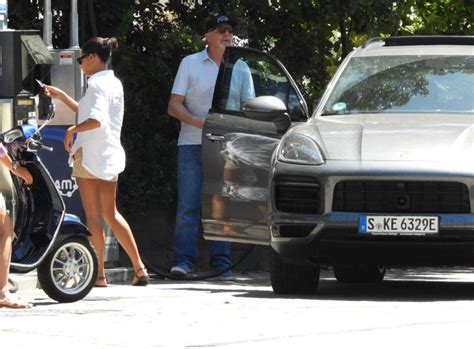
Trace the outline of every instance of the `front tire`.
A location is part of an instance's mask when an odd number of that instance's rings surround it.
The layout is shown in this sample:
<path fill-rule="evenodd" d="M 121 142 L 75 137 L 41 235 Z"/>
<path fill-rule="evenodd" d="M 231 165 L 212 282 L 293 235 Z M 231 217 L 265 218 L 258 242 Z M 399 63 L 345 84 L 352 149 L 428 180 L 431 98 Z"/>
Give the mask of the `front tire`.
<path fill-rule="evenodd" d="M 317 290 L 319 282 L 320 270 L 320 266 L 314 266 L 298 265 L 285 263 L 279 255 L 271 248 L 270 272 L 271 276 L 271 284 L 273 289 L 276 294 L 298 294 L 302 295 L 315 294 Z"/>
<path fill-rule="evenodd" d="M 53 248 L 45 259 L 38 268 L 38 279 L 41 286 L 44 291 L 48 296 L 57 301 L 63 303 L 74 302 L 83 299 L 90 291 L 94 285 L 98 271 L 98 263 L 95 251 L 89 241 L 84 237 L 72 237 L 60 242 Z"/>

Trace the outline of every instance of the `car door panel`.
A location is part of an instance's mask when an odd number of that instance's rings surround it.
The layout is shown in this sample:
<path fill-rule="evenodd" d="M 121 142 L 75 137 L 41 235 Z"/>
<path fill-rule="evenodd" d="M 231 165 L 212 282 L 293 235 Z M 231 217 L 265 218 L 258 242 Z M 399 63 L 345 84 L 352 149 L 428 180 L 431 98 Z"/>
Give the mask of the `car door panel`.
<path fill-rule="evenodd" d="M 240 48 L 228 48 L 217 79 L 212 108 L 208 115 L 203 129 L 202 146 L 203 171 L 204 179 L 202 194 L 202 219 L 205 239 L 233 241 L 260 244 L 269 244 L 268 213 L 269 190 L 268 185 L 271 158 L 281 138 L 281 132 L 274 123 L 246 117 L 242 107 L 252 98 L 264 95 L 270 95 L 280 98 L 290 110 L 295 100 L 301 104 L 302 98 L 293 81 L 282 65 L 271 57 L 259 51 Z M 302 103 L 298 109 L 307 111 L 306 104 Z M 243 72 L 248 75 L 234 78 Z M 234 100 L 240 94 L 241 100 Z"/>

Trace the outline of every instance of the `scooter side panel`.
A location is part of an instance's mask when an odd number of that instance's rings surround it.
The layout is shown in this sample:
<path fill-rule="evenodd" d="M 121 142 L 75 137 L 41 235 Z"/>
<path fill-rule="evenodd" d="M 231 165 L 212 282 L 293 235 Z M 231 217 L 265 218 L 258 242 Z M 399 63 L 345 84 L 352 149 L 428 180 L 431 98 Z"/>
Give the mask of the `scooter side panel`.
<path fill-rule="evenodd" d="M 22 159 L 34 178 L 33 185 L 29 188 L 16 182 L 17 194 L 17 219 L 15 225 L 16 238 L 13 246 L 12 261 L 12 267 L 17 269 L 26 270 L 34 268 L 40 264 L 54 244 L 61 228 L 65 213 L 64 203 L 57 190 L 48 172 L 39 159 L 33 154 L 29 154 L 29 158 Z"/>
<path fill-rule="evenodd" d="M 64 220 L 61 227 L 58 235 L 57 240 L 68 238 L 72 235 L 89 237 L 91 234 L 87 228 L 80 220 L 77 216 L 70 214 L 65 214 Z"/>

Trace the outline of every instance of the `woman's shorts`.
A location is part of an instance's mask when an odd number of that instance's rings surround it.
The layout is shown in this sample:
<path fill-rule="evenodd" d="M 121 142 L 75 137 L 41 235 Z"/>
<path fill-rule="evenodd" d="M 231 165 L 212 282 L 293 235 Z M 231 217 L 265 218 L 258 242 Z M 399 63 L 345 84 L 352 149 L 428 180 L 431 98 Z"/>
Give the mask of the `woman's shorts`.
<path fill-rule="evenodd" d="M 85 169 L 82 164 L 83 154 L 82 148 L 80 148 L 74 153 L 73 158 L 73 167 L 72 176 L 78 178 L 95 179 L 99 179 L 99 178 L 95 176 Z"/>
<path fill-rule="evenodd" d="M 83 156 L 83 151 L 81 146 L 74 154 L 73 157 L 73 167 L 72 176 L 77 178 L 94 179 L 100 179 L 85 169 L 82 164 Z M 116 182 L 118 178 L 118 176 L 117 176 L 109 181 L 111 181 Z"/>

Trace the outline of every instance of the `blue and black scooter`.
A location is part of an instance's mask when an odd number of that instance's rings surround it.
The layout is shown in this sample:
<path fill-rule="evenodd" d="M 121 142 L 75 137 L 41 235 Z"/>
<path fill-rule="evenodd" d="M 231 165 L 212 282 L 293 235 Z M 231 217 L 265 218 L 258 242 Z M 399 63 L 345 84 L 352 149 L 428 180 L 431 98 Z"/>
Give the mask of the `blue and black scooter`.
<path fill-rule="evenodd" d="M 11 204 L 11 211 L 16 214 L 13 243 L 13 248 L 11 270 L 23 274 L 37 268 L 38 280 L 42 288 L 48 296 L 59 302 L 74 302 L 82 299 L 90 292 L 96 280 L 98 263 L 95 251 L 87 238 L 90 234 L 78 217 L 65 212 L 65 205 L 49 173 L 37 155 L 38 150 L 53 150 L 43 144 L 40 131 L 54 117 L 54 105 L 51 105 L 47 118 L 40 128 L 27 124 L 15 127 L 0 135 L 0 141 L 4 144 L 13 160 L 28 168 L 33 177 L 33 184 L 29 186 L 25 185 L 22 180 L 12 175 L 12 179 L 15 190 Z"/>

